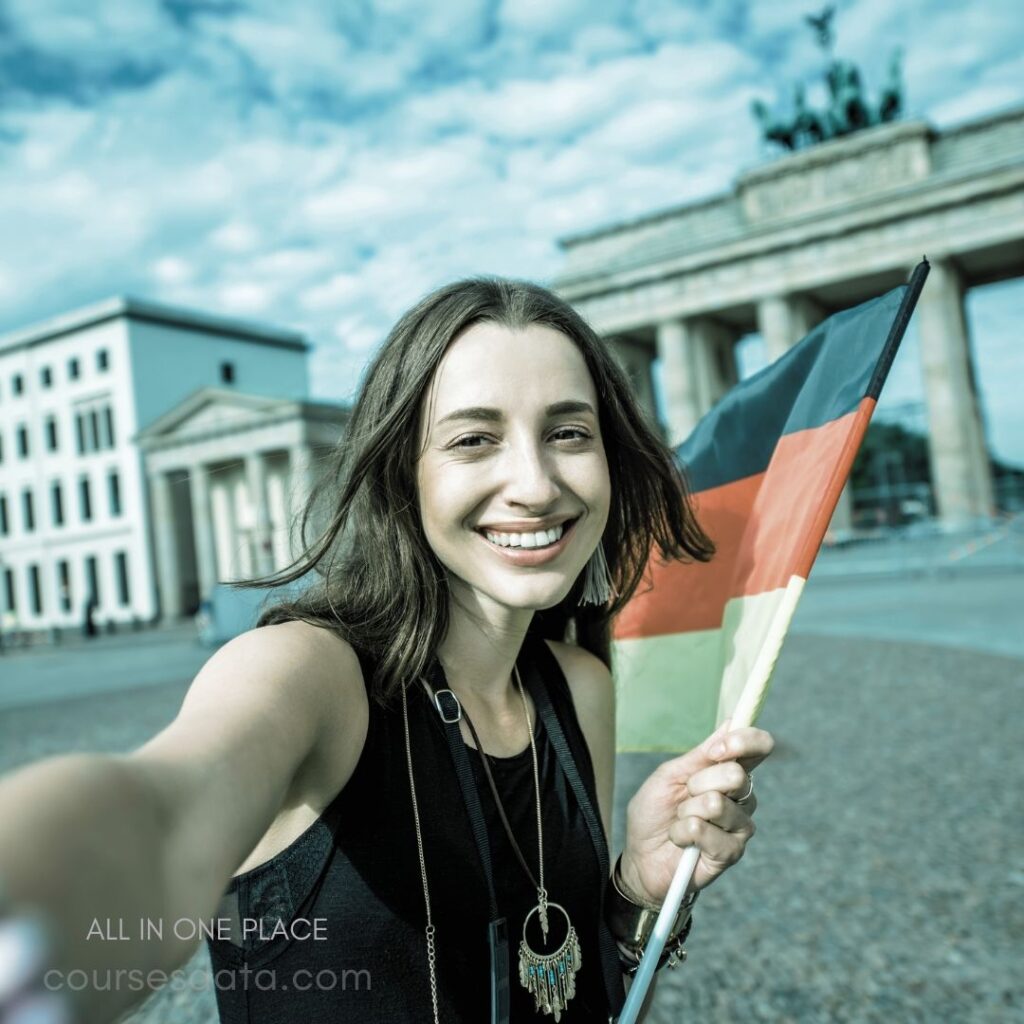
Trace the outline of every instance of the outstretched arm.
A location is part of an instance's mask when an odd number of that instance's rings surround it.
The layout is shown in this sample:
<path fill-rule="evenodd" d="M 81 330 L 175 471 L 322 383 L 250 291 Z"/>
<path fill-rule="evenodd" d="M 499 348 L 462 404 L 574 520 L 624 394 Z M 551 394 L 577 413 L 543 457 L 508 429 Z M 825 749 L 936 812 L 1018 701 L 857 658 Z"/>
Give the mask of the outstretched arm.
<path fill-rule="evenodd" d="M 57 941 L 46 966 L 53 971 L 85 970 L 90 983 L 74 995 L 82 1021 L 106 1021 L 146 994 L 127 985 L 98 987 L 91 982 L 91 971 L 169 971 L 183 963 L 199 943 L 174 936 L 173 921 L 211 918 L 228 880 L 273 821 L 309 759 L 361 742 L 365 732 L 366 699 L 355 658 L 330 659 L 304 623 L 288 623 L 246 632 L 217 651 L 198 673 L 175 721 L 132 755 L 70 755 L 33 764 L 0 781 L 0 885 L 8 909 L 33 911 L 41 915 Z M 140 921 L 163 922 L 163 940 L 139 937 Z"/>

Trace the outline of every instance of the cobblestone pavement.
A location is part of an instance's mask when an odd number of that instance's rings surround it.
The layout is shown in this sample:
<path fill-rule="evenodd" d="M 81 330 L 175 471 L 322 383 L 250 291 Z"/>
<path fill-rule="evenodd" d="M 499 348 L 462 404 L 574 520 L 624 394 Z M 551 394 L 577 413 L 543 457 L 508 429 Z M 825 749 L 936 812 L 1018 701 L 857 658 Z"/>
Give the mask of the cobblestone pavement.
<path fill-rule="evenodd" d="M 744 860 L 700 897 L 688 963 L 675 971 L 662 971 L 650 1024 L 699 1020 L 702 1024 L 848 1022 L 1002 1022 L 1024 1019 L 1024 988 L 1018 962 L 1024 930 L 1024 848 L 1021 834 L 1024 761 L 1017 750 L 1024 700 L 1024 661 L 932 646 L 839 637 L 793 636 L 787 642 L 761 724 L 776 734 L 778 749 L 757 775 L 759 831 Z M 0 771 L 49 754 L 74 749 L 125 750 L 142 741 L 172 717 L 186 686 L 149 687 L 11 709 L 0 714 Z M 186 969 L 200 992 L 163 990 L 128 1018 L 133 1024 L 203 1024 L 216 1020 L 205 952 Z M 625 802 L 660 757 L 632 754 L 619 757 L 615 848 L 620 848 Z"/>

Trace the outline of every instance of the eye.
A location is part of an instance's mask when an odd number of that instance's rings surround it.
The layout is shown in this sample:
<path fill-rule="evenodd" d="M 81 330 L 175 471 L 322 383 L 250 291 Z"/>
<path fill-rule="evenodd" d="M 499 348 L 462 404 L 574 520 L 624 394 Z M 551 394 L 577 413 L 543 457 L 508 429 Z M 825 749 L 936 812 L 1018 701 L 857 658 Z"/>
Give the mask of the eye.
<path fill-rule="evenodd" d="M 588 441 L 593 439 L 591 433 L 583 428 L 573 426 L 558 428 L 552 436 L 556 439 L 577 443 Z"/>
<path fill-rule="evenodd" d="M 463 449 L 478 448 L 482 446 L 480 442 L 486 442 L 488 439 L 486 435 L 478 434 L 465 435 L 455 440 L 449 447 L 455 449 Z"/>

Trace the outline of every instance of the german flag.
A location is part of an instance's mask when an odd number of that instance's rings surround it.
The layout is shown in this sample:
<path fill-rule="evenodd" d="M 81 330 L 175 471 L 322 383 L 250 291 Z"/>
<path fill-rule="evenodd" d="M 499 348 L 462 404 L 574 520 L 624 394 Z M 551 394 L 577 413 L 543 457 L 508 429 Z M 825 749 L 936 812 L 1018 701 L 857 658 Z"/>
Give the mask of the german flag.
<path fill-rule="evenodd" d="M 761 708 L 781 645 L 928 272 L 928 261 L 921 261 L 907 284 L 854 308 L 832 315 L 777 361 L 733 388 L 675 451 L 689 478 L 699 521 L 716 545 L 717 553 L 709 563 L 666 562 L 655 555 L 647 565 L 651 586 L 643 585 L 617 618 L 613 631 L 613 670 L 618 686 L 618 750 L 679 752 L 697 745 L 727 716 L 737 725 L 752 722 Z"/>

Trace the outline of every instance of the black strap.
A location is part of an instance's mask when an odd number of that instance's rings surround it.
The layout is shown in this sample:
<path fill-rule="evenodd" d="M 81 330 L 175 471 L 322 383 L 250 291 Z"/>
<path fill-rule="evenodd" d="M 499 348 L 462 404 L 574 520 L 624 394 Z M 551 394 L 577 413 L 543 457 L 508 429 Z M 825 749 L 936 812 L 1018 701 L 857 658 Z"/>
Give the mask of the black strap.
<path fill-rule="evenodd" d="M 547 732 L 561 768 L 575 795 L 591 836 L 597 857 L 602 881 L 601 900 L 602 907 L 610 877 L 609 855 L 604 830 L 584 785 L 543 681 L 539 676 L 536 658 L 529 658 L 524 680 Z M 598 925 L 598 938 L 603 974 L 611 1019 L 619 1017 L 625 1000 L 625 991 L 620 958 L 612 935 L 601 913 Z M 528 636 L 526 642 L 532 643 L 539 657 L 546 657 L 555 663 L 553 667 L 556 672 L 561 670 L 543 639 Z"/>
<path fill-rule="evenodd" d="M 443 723 L 484 872 L 488 892 L 489 918 L 488 939 L 491 969 L 491 1004 L 490 1019 L 493 1024 L 508 1024 L 510 1016 L 509 964 L 507 922 L 499 914 L 495 891 L 488 833 L 466 748 L 458 724 L 462 706 L 447 685 L 439 661 L 435 658 L 431 673 L 434 690 L 434 701 Z"/>
<path fill-rule="evenodd" d="M 479 853 L 487 885 L 491 923 L 489 936 L 492 962 L 492 1022 L 507 1022 L 509 1010 L 509 980 L 506 941 L 504 971 L 495 968 L 497 933 L 505 931 L 505 920 L 498 915 L 487 829 L 468 756 L 458 723 L 461 706 L 447 684 L 440 662 L 435 657 L 430 672 L 436 705 L 443 722 Z M 539 676 L 535 657 L 527 657 L 526 671 L 521 676 L 533 699 L 560 766 L 575 796 L 588 828 L 595 851 L 602 881 L 600 896 L 602 907 L 610 875 L 609 856 L 605 834 L 579 773 L 544 683 Z M 625 1002 L 625 992 L 621 963 L 616 946 L 603 916 L 599 913 L 598 940 L 602 971 L 609 1010 L 609 1023 L 617 1019 Z M 532 645 L 536 655 L 555 659 L 543 639 L 528 637 L 524 643 Z M 560 666 L 555 662 L 554 670 L 560 672 Z M 497 1016 L 504 1009 L 505 1017 Z"/>

